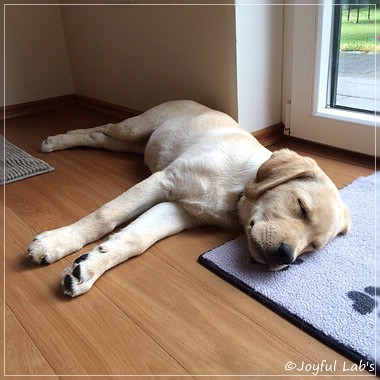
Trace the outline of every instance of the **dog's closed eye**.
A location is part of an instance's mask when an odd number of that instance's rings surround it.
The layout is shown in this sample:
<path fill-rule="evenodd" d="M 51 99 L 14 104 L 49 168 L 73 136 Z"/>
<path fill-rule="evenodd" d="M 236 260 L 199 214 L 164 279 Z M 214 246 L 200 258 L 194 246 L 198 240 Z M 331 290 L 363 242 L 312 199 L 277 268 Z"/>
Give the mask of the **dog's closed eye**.
<path fill-rule="evenodd" d="M 308 217 L 308 210 L 304 202 L 300 199 L 298 199 L 298 202 L 301 212 L 302 219 L 306 220 Z"/>

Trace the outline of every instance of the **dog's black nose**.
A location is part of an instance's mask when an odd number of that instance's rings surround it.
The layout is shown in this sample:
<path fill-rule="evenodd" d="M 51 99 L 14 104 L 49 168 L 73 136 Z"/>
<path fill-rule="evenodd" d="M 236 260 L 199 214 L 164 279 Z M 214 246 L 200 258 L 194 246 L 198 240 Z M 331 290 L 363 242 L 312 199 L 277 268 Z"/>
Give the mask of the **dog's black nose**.
<path fill-rule="evenodd" d="M 281 243 L 277 248 L 276 252 L 275 253 L 274 261 L 278 264 L 289 264 L 293 262 L 294 258 L 294 253 L 293 249 L 290 245 L 285 243 Z"/>

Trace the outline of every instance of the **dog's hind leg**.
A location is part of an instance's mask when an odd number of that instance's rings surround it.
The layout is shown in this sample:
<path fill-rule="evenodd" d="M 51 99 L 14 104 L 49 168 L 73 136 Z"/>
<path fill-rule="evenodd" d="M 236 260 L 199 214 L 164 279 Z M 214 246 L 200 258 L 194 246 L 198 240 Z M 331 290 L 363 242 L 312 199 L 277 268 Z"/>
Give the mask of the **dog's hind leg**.
<path fill-rule="evenodd" d="M 134 256 L 141 254 L 156 242 L 164 238 L 182 231 L 196 226 L 195 218 L 189 214 L 177 204 L 172 202 L 165 202 L 157 205 L 147 211 L 125 228 L 113 235 L 106 241 L 100 245 L 76 259 L 71 268 L 65 270 L 63 275 L 62 282 L 65 294 L 75 297 L 88 291 L 94 283 L 104 272 Z"/>
<path fill-rule="evenodd" d="M 113 230 L 117 226 L 128 221 L 141 214 L 158 203 L 165 202 L 168 198 L 170 183 L 163 172 L 156 172 L 145 180 L 137 184 L 124 193 L 78 221 L 70 225 L 66 226 L 37 235 L 28 248 L 28 253 L 27 257 L 36 264 L 47 263 L 52 263 L 73 252 L 77 251 L 87 244 L 97 240 Z M 147 235 L 155 232 L 147 231 Z"/>
<path fill-rule="evenodd" d="M 66 149 L 70 147 L 81 146 L 105 147 L 101 144 L 107 143 L 112 148 L 106 148 L 119 151 L 131 151 L 132 145 L 127 145 L 117 144 L 111 140 L 105 140 L 104 135 L 113 139 L 125 142 L 139 144 L 137 149 L 140 151 L 142 146 L 144 146 L 155 129 L 170 119 L 187 116 L 194 116 L 208 109 L 192 101 L 174 101 L 159 105 L 137 116 L 132 117 L 118 123 L 104 125 L 86 129 L 80 129 L 72 130 L 60 135 L 48 137 L 43 143 L 41 149 L 44 152 L 50 152 L 55 150 Z"/>
<path fill-rule="evenodd" d="M 155 125 L 154 119 L 151 116 L 149 111 L 143 114 L 133 117 L 129 118 L 121 122 L 113 124 L 108 124 L 105 128 L 105 134 L 119 140 L 133 142 L 146 142 L 154 131 Z"/>
<path fill-rule="evenodd" d="M 122 152 L 144 153 L 145 145 L 144 143 L 123 141 L 108 136 L 101 132 L 89 132 L 91 133 L 65 134 L 61 134 L 49 137 L 44 140 L 41 146 L 41 152 L 49 152 L 77 147 L 87 147 L 102 148 L 113 151 Z"/>
<path fill-rule="evenodd" d="M 145 148 L 145 144 L 148 140 L 154 129 L 155 121 L 149 111 L 138 116 L 129 118 L 119 123 L 112 124 L 108 124 L 92 128 L 72 130 L 65 133 L 49 137 L 44 140 L 41 147 L 41 152 L 49 152 L 81 146 L 86 146 L 98 148 L 103 148 L 115 151 L 143 153 Z"/>
<path fill-rule="evenodd" d="M 153 131 L 155 126 L 160 121 L 150 110 L 137 116 L 126 119 L 118 123 L 111 123 L 104 125 L 86 129 L 79 129 L 68 131 L 66 135 L 77 135 L 88 134 L 96 132 L 100 132 L 118 140 L 132 142 L 146 142 Z"/>
<path fill-rule="evenodd" d="M 67 134 L 87 134 L 95 132 L 105 132 L 106 128 L 112 124 L 105 124 L 107 125 L 103 125 L 90 128 L 80 129 L 70 130 L 65 133 Z"/>
<path fill-rule="evenodd" d="M 66 132 L 69 134 L 79 134 L 95 132 L 101 132 L 109 136 L 119 140 L 133 142 L 146 142 L 155 129 L 156 128 L 170 119 L 195 116 L 208 110 L 206 107 L 192 101 L 183 101 L 173 101 L 161 104 L 152 108 L 137 116 L 131 117 L 115 124 L 109 124 L 87 129 L 79 129 Z"/>

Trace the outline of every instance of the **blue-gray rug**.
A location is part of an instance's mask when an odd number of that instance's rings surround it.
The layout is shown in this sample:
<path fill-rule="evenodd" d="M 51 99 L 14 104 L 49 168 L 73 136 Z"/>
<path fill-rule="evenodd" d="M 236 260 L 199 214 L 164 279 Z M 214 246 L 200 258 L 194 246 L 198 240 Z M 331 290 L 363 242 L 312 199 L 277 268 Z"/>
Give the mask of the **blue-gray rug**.
<path fill-rule="evenodd" d="M 376 319 L 380 320 L 380 282 L 376 282 L 376 274 L 380 280 L 379 264 L 376 272 L 376 259 L 380 251 L 380 207 L 376 208 L 376 193 L 380 198 L 380 172 L 367 177 L 358 179 L 339 192 L 350 209 L 352 222 L 351 230 L 347 235 L 338 237 L 322 249 L 317 252 L 302 255 L 294 264 L 282 271 L 276 272 L 268 272 L 265 267 L 251 261 L 245 236 L 241 236 L 200 256 L 199 261 L 203 265 L 248 294 L 359 365 L 365 365 L 367 370 L 379 373 L 380 353 L 380 333 L 375 331 Z M 376 342 L 379 347 L 376 355 Z"/>
<path fill-rule="evenodd" d="M 41 174 L 47 173 L 53 171 L 54 168 L 42 160 L 32 156 L 8 141 L 0 135 L 0 185 L 7 184 Z"/>

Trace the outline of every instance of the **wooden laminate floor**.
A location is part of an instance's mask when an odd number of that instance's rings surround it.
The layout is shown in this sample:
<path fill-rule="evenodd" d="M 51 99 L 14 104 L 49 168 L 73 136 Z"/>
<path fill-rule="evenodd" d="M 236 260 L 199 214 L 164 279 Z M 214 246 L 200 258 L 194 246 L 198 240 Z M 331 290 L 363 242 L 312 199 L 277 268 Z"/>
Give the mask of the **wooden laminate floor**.
<path fill-rule="evenodd" d="M 103 114 L 73 107 L 6 121 L 6 138 L 28 152 L 43 159 L 56 168 L 54 172 L 7 185 L 5 192 L 5 373 L 9 375 L 51 375 L 58 379 L 62 375 L 113 375 L 114 380 L 120 375 L 310 375 L 310 371 L 285 372 L 285 364 L 291 360 L 300 368 L 303 364 L 336 363 L 335 370 L 321 372 L 338 379 L 344 373 L 343 366 L 350 366 L 351 362 L 196 263 L 198 256 L 232 238 L 236 234 L 214 227 L 184 232 L 160 241 L 143 255 L 118 266 L 101 277 L 89 293 L 74 299 L 63 296 L 60 286 L 60 274 L 80 253 L 74 254 L 50 266 L 36 266 L 25 260 L 26 248 L 37 233 L 71 223 L 118 195 L 149 174 L 140 156 L 87 149 L 79 149 L 42 154 L 38 150 L 44 137 L 71 129 L 90 127 L 112 121 Z M 301 153 L 313 156 L 339 187 L 346 185 L 356 178 L 374 172 L 373 160 L 349 156 L 295 141 L 286 141 L 270 149 L 287 146 Z"/>

